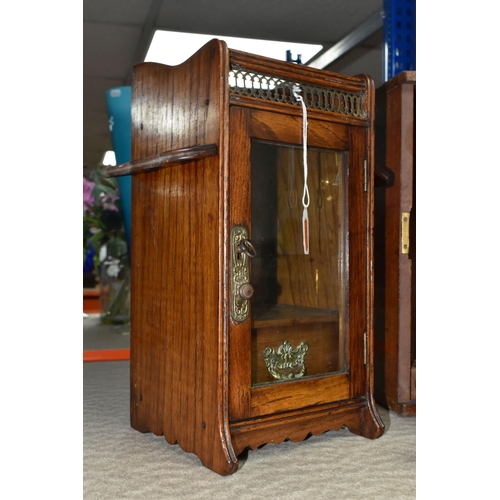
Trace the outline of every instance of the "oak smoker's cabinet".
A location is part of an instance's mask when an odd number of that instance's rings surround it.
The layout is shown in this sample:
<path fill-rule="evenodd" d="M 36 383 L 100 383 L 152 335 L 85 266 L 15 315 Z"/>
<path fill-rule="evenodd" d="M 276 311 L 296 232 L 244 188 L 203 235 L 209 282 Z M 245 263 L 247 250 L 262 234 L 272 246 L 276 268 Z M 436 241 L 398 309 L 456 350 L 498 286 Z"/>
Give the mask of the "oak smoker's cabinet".
<path fill-rule="evenodd" d="M 240 452 L 267 443 L 304 440 L 307 436 L 346 426 L 354 433 L 373 439 L 381 435 L 384 427 L 373 401 L 373 283 L 372 270 L 374 86 L 369 76 L 349 77 L 231 50 L 221 41 L 213 39 L 183 64 L 173 67 L 148 62 L 135 67 L 132 91 L 132 162 L 106 170 L 109 175 L 132 174 L 131 323 L 131 424 L 134 429 L 165 436 L 167 441 L 197 455 L 205 466 L 222 475 L 236 472 Z M 307 116 L 305 136 L 303 117 Z"/>

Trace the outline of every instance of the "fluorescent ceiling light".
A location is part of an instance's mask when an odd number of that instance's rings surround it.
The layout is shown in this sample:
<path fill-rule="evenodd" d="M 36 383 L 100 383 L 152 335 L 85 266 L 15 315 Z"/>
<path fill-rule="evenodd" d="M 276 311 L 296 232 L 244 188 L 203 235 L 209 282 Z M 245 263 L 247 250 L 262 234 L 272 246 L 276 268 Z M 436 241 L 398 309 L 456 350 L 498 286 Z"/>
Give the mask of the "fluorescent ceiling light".
<path fill-rule="evenodd" d="M 155 62 L 173 66 L 180 64 L 186 60 L 208 42 L 215 38 L 225 41 L 229 48 L 284 61 L 286 61 L 286 51 L 291 50 L 293 60 L 297 60 L 297 55 L 301 55 L 301 60 L 304 64 L 322 49 L 323 45 L 304 44 L 276 41 L 250 39 L 213 35 L 195 34 L 157 30 L 154 36 L 144 62 Z"/>
<path fill-rule="evenodd" d="M 105 166 L 115 166 L 116 164 L 116 157 L 114 151 L 106 151 L 106 152 L 101 163 Z"/>

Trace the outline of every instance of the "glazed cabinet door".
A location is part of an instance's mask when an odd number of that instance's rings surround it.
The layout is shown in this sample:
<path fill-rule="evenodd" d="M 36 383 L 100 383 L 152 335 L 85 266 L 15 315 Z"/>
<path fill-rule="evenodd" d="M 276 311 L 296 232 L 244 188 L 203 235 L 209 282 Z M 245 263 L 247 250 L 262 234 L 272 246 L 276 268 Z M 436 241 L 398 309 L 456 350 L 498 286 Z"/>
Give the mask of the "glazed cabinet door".
<path fill-rule="evenodd" d="M 308 117 L 306 172 L 303 159 L 302 117 L 300 113 L 291 114 L 234 106 L 230 112 L 229 170 L 230 174 L 229 203 L 229 233 L 228 252 L 230 257 L 228 314 L 229 334 L 229 414 L 231 422 L 361 397 L 365 394 L 365 333 L 368 329 L 367 298 L 369 252 L 368 247 L 368 206 L 364 168 L 367 135 L 365 128 Z M 308 207 L 304 221 L 304 205 Z"/>

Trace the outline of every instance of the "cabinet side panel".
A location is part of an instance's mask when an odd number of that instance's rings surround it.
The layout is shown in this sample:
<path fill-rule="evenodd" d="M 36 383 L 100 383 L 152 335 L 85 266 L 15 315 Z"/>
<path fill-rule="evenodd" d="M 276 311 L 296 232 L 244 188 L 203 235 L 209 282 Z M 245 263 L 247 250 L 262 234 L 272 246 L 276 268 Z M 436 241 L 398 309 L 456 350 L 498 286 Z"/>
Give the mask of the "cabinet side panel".
<path fill-rule="evenodd" d="M 401 211 L 410 211 L 404 209 L 403 190 L 402 153 L 403 133 L 402 112 L 402 87 L 398 86 L 387 92 L 387 110 L 386 129 L 391 131 L 391 136 L 387 131 L 386 162 L 387 168 L 394 172 L 394 185 L 386 189 L 386 216 L 385 239 L 386 252 L 385 299 L 386 314 L 385 343 L 385 387 L 386 397 L 395 401 L 399 400 L 399 392 L 401 368 L 400 344 L 401 338 L 400 332 L 401 314 L 401 272 L 405 272 L 409 263 L 408 256 L 401 253 Z M 406 363 L 409 376 L 409 355 Z M 409 401 L 408 396 L 402 400 Z"/>
<path fill-rule="evenodd" d="M 159 222 L 164 218 L 157 215 L 162 211 L 161 200 L 150 194 L 148 185 L 161 176 L 161 171 L 148 174 L 140 174 L 132 178 L 132 195 L 134 202 L 132 208 L 132 217 L 134 232 L 132 240 L 131 263 L 131 336 L 130 340 L 131 356 L 130 372 L 131 390 L 131 426 L 142 432 L 150 431 L 157 435 L 163 435 L 164 367 L 165 354 L 163 345 L 164 329 L 161 319 L 162 304 L 161 287 L 161 277 L 164 271 L 160 266 L 161 251 L 164 239 L 164 226 Z"/>
<path fill-rule="evenodd" d="M 138 430 L 163 435 L 170 444 L 178 443 L 183 450 L 195 453 L 206 467 L 224 475 L 236 471 L 237 463 L 225 430 L 223 343 L 224 332 L 220 328 L 222 285 L 220 277 L 220 241 L 223 223 L 221 217 L 221 173 L 223 158 L 221 115 L 225 106 L 223 77 L 226 73 L 227 47 L 215 39 L 183 64 L 175 67 L 148 63 L 137 66 L 134 74 L 132 112 L 133 159 L 139 159 L 174 149 L 206 144 L 217 144 L 219 155 L 183 164 L 172 164 L 160 170 L 134 175 L 132 185 L 132 218 L 131 359 L 131 426 Z"/>
<path fill-rule="evenodd" d="M 415 211 L 415 76 L 413 72 L 391 80 L 377 91 L 379 104 L 383 109 L 378 118 L 380 132 L 379 165 L 389 172 L 391 181 L 388 185 L 377 190 L 377 216 L 382 223 L 377 231 L 378 265 L 376 280 L 378 284 L 377 323 L 377 401 L 400 414 L 415 414 L 412 373 L 415 351 Z M 410 212 L 410 244 L 409 253 L 403 253 L 401 240 L 402 234 L 401 220 L 403 212 Z"/>
<path fill-rule="evenodd" d="M 206 466 L 213 469 L 212 461 L 220 459 L 220 399 L 219 388 L 222 384 L 219 363 L 219 211 L 218 190 L 219 182 L 218 159 L 214 157 L 145 174 L 140 174 L 134 178 L 134 253 L 132 276 L 131 376 L 131 418 L 133 427 L 144 432 L 151 431 L 159 435 L 163 434 L 170 444 L 178 443 L 185 451 L 196 453 Z"/>
<path fill-rule="evenodd" d="M 398 367 L 398 400 L 406 402 L 411 401 L 411 372 L 412 360 L 411 356 L 412 344 L 412 288 L 412 278 L 413 272 L 412 268 L 415 252 L 413 246 L 416 238 L 411 238 L 409 243 L 412 247 L 408 254 L 402 254 L 402 247 L 399 252 L 399 321 L 398 328 L 399 332 Z M 413 214 L 414 216 L 413 205 L 414 140 L 414 85 L 408 83 L 401 86 L 401 137 L 400 170 L 401 212 L 410 212 L 410 221 Z"/>

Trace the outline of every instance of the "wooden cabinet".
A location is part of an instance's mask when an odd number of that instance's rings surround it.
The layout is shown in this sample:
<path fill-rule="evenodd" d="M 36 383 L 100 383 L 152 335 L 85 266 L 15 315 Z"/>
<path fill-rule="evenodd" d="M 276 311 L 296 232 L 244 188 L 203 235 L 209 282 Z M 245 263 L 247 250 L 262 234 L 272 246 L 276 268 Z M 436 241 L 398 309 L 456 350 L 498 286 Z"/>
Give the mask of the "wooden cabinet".
<path fill-rule="evenodd" d="M 402 415 L 416 415 L 416 207 L 415 128 L 416 74 L 413 70 L 400 73 L 376 90 L 376 159 L 375 222 L 375 395 L 377 402 Z"/>
<path fill-rule="evenodd" d="M 198 456 L 204 465 L 222 475 L 236 472 L 240 452 L 289 439 L 300 442 L 310 435 L 347 426 L 352 432 L 370 438 L 380 437 L 384 428 L 373 401 L 373 279 L 372 272 L 374 87 L 369 76 L 349 77 L 231 50 L 220 40 L 212 40 L 181 66 L 171 67 L 147 62 L 135 67 L 132 91 L 132 162 L 106 170 L 109 175 L 133 174 L 132 191 L 131 384 L 131 426 L 142 432 L 152 432 Z"/>

